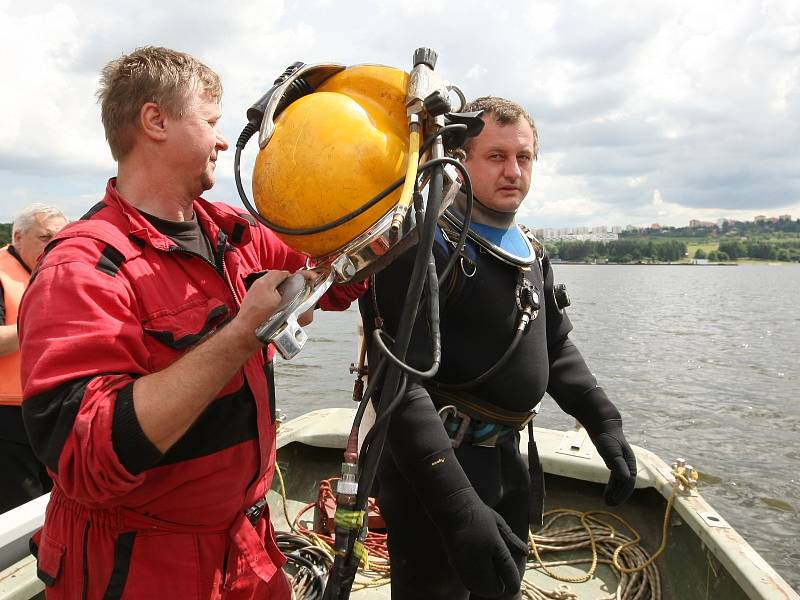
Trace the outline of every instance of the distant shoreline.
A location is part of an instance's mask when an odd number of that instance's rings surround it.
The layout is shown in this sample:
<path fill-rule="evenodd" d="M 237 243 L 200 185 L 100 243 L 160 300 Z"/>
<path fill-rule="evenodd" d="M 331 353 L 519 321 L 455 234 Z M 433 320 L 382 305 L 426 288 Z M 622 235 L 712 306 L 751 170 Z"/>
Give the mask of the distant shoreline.
<path fill-rule="evenodd" d="M 685 263 L 681 262 L 663 263 L 636 263 L 632 262 L 628 263 L 611 262 L 601 263 L 592 263 L 572 261 L 551 261 L 551 264 L 566 265 L 606 266 L 683 266 L 714 267 L 719 266 L 726 267 L 739 266 L 740 263 L 733 262 L 725 263 Z M 793 264 L 788 262 L 782 263 L 754 261 L 746 264 L 755 264 L 772 265 Z"/>

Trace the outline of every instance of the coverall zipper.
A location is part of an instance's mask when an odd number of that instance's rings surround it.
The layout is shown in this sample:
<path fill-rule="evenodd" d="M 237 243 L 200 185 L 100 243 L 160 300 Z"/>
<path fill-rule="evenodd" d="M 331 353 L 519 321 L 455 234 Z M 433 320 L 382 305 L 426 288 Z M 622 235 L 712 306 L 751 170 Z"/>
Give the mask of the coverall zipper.
<path fill-rule="evenodd" d="M 218 256 L 220 260 L 220 267 L 200 254 L 187 250 L 179 246 L 172 246 L 167 249 L 168 253 L 180 252 L 200 259 L 211 266 L 220 276 L 226 284 L 237 306 L 241 305 L 242 301 L 235 289 L 226 270 L 225 264 L 224 251 L 226 243 L 225 238 L 221 238 L 219 246 L 217 250 Z"/>
<path fill-rule="evenodd" d="M 88 600 L 89 580 L 88 550 L 88 542 L 89 532 L 91 525 L 91 521 L 87 521 L 84 531 L 83 542 L 83 547 L 82 551 L 83 555 L 83 579 L 82 600 Z"/>

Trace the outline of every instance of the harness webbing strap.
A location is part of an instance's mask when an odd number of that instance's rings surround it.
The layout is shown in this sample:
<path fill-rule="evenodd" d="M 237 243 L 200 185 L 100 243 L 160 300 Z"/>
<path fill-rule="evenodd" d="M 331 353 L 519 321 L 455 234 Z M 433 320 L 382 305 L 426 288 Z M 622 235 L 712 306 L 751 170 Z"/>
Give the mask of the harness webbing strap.
<path fill-rule="evenodd" d="M 455 392 L 436 388 L 432 386 L 427 389 L 436 406 L 451 404 L 459 410 L 473 418 L 484 422 L 504 425 L 519 430 L 523 429 L 527 423 L 535 417 L 536 413 L 532 411 L 521 412 L 508 410 L 488 404 L 477 397 L 463 391 Z"/>
<path fill-rule="evenodd" d="M 528 455 L 530 482 L 529 524 L 537 529 L 542 526 L 543 522 L 545 487 L 544 473 L 541 463 L 537 445 L 535 441 L 532 422 L 528 422 Z"/>

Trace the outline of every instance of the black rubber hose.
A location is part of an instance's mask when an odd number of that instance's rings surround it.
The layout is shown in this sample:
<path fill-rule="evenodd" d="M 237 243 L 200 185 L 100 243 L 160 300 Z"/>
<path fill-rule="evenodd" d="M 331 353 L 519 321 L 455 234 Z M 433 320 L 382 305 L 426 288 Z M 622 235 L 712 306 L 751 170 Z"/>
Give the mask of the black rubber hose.
<path fill-rule="evenodd" d="M 426 278 L 428 261 L 432 251 L 439 211 L 443 194 L 443 167 L 439 163 L 446 159 L 435 159 L 436 164 L 429 167 L 434 169 L 429 189 L 428 202 L 424 223 L 418 225 L 421 230 L 408 292 L 401 316 L 394 351 L 395 355 L 404 361 Z M 345 556 L 337 558 L 330 574 L 324 597 L 330 600 L 348 598 L 359 560 L 352 553 L 357 536 L 351 534 Z M 355 507 L 355 511 L 364 511 L 367 504 L 368 495 L 375 477 L 380 456 L 385 443 L 387 426 L 384 426 L 365 452 Z M 393 365 L 389 365 L 381 393 L 381 399 L 376 411 L 379 417 L 389 407 L 396 396 L 403 376 L 402 371 Z"/>
<path fill-rule="evenodd" d="M 369 373 L 369 383 L 360 401 L 354 420 L 354 427 L 359 427 L 362 421 L 366 406 L 375 392 L 382 378 L 384 369 L 386 368 L 387 362 L 385 359 L 381 359 L 373 373 Z"/>
<path fill-rule="evenodd" d="M 471 180 L 465 167 L 458 160 L 447 158 L 449 159 L 438 159 L 447 162 L 445 163 L 455 165 L 461 174 L 466 200 L 464 220 L 456 245 L 438 280 L 440 285 L 444 282 L 454 267 L 460 257 L 468 235 L 474 204 L 474 198 Z"/>
<path fill-rule="evenodd" d="M 439 211 L 443 197 L 443 167 L 438 163 L 434 168 L 430 184 L 427 207 L 418 245 L 418 249 L 404 308 L 401 315 L 393 352 L 399 359 L 404 360 L 409 344 L 422 292 L 428 271 L 428 266 L 432 251 Z M 376 474 L 379 461 L 386 439 L 391 413 L 389 413 L 381 430 L 381 434 L 370 444 L 368 453 L 365 458 L 362 474 L 360 478 L 356 504 L 357 510 L 364 510 L 367 504 L 368 496 Z M 402 372 L 390 364 L 377 413 L 378 417 L 390 407 L 397 394 Z M 354 557 L 351 555 L 349 564 L 353 565 Z M 436 159 L 428 162 L 443 161 L 447 159 Z"/>
<path fill-rule="evenodd" d="M 465 132 L 468 128 L 467 124 L 459 123 L 454 123 L 443 127 L 442 127 L 426 139 L 420 149 L 420 156 L 434 143 L 436 139 L 451 131 L 461 130 Z"/>
<path fill-rule="evenodd" d="M 428 283 L 427 292 L 429 315 L 429 321 L 431 333 L 432 366 L 424 371 L 417 370 L 401 360 L 393 354 L 391 349 L 385 344 L 382 335 L 386 335 L 392 341 L 390 336 L 378 328 L 373 331 L 373 339 L 382 355 L 394 365 L 408 374 L 421 379 L 429 379 L 435 376 L 441 363 L 441 342 L 439 308 L 439 281 L 436 271 L 435 258 L 431 254 L 428 266 Z"/>
<path fill-rule="evenodd" d="M 382 433 L 385 425 L 393 412 L 405 397 L 406 392 L 407 378 L 402 375 L 396 395 L 392 399 L 388 407 L 377 416 L 375 422 L 365 436 L 362 445 L 361 451 L 359 454 L 359 464 L 364 464 L 371 445 L 378 435 Z"/>

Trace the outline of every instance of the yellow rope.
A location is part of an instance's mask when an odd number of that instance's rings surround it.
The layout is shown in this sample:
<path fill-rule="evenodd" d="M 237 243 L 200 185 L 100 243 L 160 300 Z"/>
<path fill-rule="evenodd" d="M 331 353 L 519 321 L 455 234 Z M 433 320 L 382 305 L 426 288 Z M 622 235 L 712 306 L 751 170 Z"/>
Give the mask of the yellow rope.
<path fill-rule="evenodd" d="M 284 479 L 279 464 L 276 460 L 275 465 L 275 470 L 278 476 L 281 489 L 282 506 L 284 514 L 286 521 L 292 532 L 297 533 L 292 521 L 289 517 L 287 503 L 287 499 L 286 495 Z"/>
<path fill-rule="evenodd" d="M 662 540 L 660 546 L 656 551 L 644 564 L 629 568 L 620 564 L 618 559 L 621 552 L 628 547 L 639 543 L 641 539 L 640 534 L 626 523 L 629 529 L 635 533 L 635 539 L 621 545 L 616 548 L 612 557 L 612 562 L 615 568 L 619 571 L 627 574 L 640 572 L 652 564 L 665 550 L 668 542 L 668 535 L 669 519 L 671 512 L 677 493 L 677 486 L 675 486 L 668 500 L 662 524 Z M 624 522 L 623 518 L 617 516 L 621 520 Z"/>
<path fill-rule="evenodd" d="M 641 537 L 637 530 L 621 516 L 607 511 L 594 511 L 582 512 L 566 509 L 548 511 L 544 517 L 553 517 L 547 521 L 539 535 L 529 534 L 530 545 L 537 563 L 535 567 L 540 568 L 551 578 L 568 583 L 583 583 L 593 576 L 599 563 L 610 564 L 620 575 L 620 582 L 616 594 L 610 598 L 629 597 L 623 591 L 629 582 L 626 575 L 643 573 L 643 580 L 637 585 L 636 598 L 646 581 L 652 585 L 652 598 L 660 597 L 660 585 L 653 564 L 663 554 L 668 544 L 670 518 L 678 492 L 691 489 L 698 476 L 696 471 L 688 471 L 682 466 L 673 468 L 672 474 L 675 478 L 672 491 L 668 499 L 662 524 L 662 542 L 651 557 L 640 545 Z M 589 562 L 589 558 L 545 563 L 541 558 L 539 550 L 561 551 L 572 550 L 585 546 L 587 537 L 591 552 L 591 565 L 585 575 L 572 577 L 555 573 L 550 567 Z M 523 581 L 525 596 L 529 598 L 572 598 L 573 594 L 568 586 L 561 586 L 558 590 L 548 591 Z M 568 528 L 557 530 L 549 535 L 542 535 L 559 519 L 564 516 L 579 518 L 580 528 Z M 600 560 L 598 556 L 598 542 L 611 540 L 623 542 L 618 544 L 608 560 Z M 612 524 L 600 519 L 601 516 L 613 518 L 633 535 L 629 538 L 617 532 Z M 620 559 L 623 553 L 632 553 L 628 560 L 635 566 L 625 566 Z M 596 528 L 608 531 L 607 538 L 597 532 Z M 652 569 L 653 577 L 649 577 L 644 571 Z M 579 534 L 581 528 L 585 534 Z"/>
<path fill-rule="evenodd" d="M 612 558 L 613 566 L 623 573 L 634 573 L 642 571 L 654 562 L 665 551 L 668 541 L 668 535 L 669 519 L 675 499 L 680 488 L 687 490 L 691 488 L 692 483 L 685 475 L 686 472 L 684 467 L 677 467 L 671 471 L 676 480 L 667 504 L 662 525 L 662 540 L 660 545 L 656 552 L 643 564 L 636 567 L 630 568 L 625 567 L 619 564 L 618 559 L 620 552 L 627 547 L 638 543 L 641 539 L 638 533 L 626 522 L 620 517 L 616 517 L 621 521 L 636 535 L 636 539 L 619 546 L 615 551 Z M 693 470 L 692 475 L 693 480 L 697 480 L 697 473 Z"/>
<path fill-rule="evenodd" d="M 551 571 L 543 562 L 540 556 L 536 543 L 535 537 L 529 530 L 529 541 L 535 557 L 544 572 L 556 580 L 572 583 L 581 583 L 589 580 L 593 575 L 597 566 L 597 552 L 595 539 L 592 529 L 588 524 L 586 520 L 589 514 L 569 509 L 548 511 L 544 516 L 548 516 L 556 513 L 575 516 L 579 518 L 585 530 L 588 534 L 592 552 L 592 563 L 590 569 L 584 576 L 574 577 L 561 576 Z"/>
<path fill-rule="evenodd" d="M 616 530 L 615 526 L 599 518 L 605 515 L 616 519 L 617 515 L 603 511 L 596 511 L 583 513 L 572 510 L 553 510 L 545 514 L 549 518 L 540 532 L 532 540 L 538 564 L 532 562 L 532 567 L 541 569 L 555 580 L 570 583 L 583 583 L 593 575 L 597 565 L 604 564 L 613 567 L 612 552 L 616 547 L 629 540 L 627 535 Z M 640 576 L 630 577 L 621 571 L 615 593 L 598 600 L 638 600 L 645 597 L 651 600 L 660 600 L 660 584 L 658 573 L 653 566 L 648 566 Z M 523 597 L 530 600 L 562 599 L 572 600 L 577 597 L 567 584 L 553 590 L 547 590 L 523 579 Z M 577 550 L 591 545 L 591 557 L 581 557 L 544 563 L 539 554 L 541 550 L 554 552 Z M 551 567 L 564 566 L 575 566 L 584 563 L 592 563 L 588 575 L 570 577 L 554 573 Z M 644 549 L 639 546 L 628 545 L 624 554 L 626 562 L 643 563 L 648 557 Z M 556 529 L 555 525 L 561 518 L 575 518 L 580 520 L 580 524 Z M 623 525 L 628 526 L 624 521 L 620 521 Z"/>

